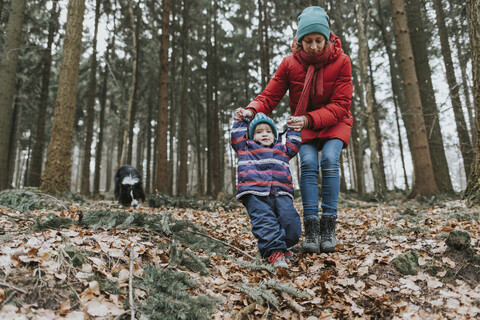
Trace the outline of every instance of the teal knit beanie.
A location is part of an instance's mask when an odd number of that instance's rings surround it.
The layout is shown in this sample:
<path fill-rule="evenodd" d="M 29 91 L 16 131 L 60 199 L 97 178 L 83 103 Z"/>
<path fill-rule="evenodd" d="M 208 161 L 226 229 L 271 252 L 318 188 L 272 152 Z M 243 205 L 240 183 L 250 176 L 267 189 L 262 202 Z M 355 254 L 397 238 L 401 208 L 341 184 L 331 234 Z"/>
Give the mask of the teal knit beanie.
<path fill-rule="evenodd" d="M 321 8 L 317 6 L 313 6 L 305 8 L 298 18 L 298 28 L 296 38 L 299 43 L 305 35 L 312 33 L 319 33 L 325 36 L 325 37 L 328 42 L 330 35 L 329 18 L 325 11 Z"/>
<path fill-rule="evenodd" d="M 278 136 L 277 130 L 275 125 L 272 119 L 267 116 L 263 113 L 262 114 L 261 112 L 256 114 L 256 115 L 250 123 L 248 130 L 249 139 L 253 139 L 256 126 L 262 123 L 265 123 L 269 125 L 272 129 L 275 140 L 277 140 Z"/>

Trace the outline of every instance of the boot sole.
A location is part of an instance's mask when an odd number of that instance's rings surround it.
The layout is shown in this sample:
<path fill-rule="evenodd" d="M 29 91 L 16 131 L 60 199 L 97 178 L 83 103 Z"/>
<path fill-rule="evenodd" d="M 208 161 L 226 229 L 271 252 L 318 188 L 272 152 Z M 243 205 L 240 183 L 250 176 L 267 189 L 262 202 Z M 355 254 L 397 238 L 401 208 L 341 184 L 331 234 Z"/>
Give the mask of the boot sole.
<path fill-rule="evenodd" d="M 320 253 L 320 249 L 319 251 L 318 246 L 317 247 L 313 246 L 302 246 L 302 252 L 305 253 Z"/>

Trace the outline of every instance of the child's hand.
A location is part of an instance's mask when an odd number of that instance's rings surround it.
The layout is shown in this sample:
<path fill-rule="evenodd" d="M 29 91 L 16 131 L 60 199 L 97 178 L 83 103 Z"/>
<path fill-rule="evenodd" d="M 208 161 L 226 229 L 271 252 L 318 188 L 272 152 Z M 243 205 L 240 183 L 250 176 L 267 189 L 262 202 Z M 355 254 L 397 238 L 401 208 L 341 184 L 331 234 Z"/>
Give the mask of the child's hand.
<path fill-rule="evenodd" d="M 307 126 L 307 118 L 304 116 L 290 116 L 287 120 L 287 126 L 291 129 L 292 129 L 296 131 L 301 131 L 303 128 Z"/>
<path fill-rule="evenodd" d="M 235 114 L 234 119 L 237 120 L 242 120 L 246 117 L 251 117 L 253 116 L 253 112 L 244 108 L 238 108 L 235 110 Z"/>

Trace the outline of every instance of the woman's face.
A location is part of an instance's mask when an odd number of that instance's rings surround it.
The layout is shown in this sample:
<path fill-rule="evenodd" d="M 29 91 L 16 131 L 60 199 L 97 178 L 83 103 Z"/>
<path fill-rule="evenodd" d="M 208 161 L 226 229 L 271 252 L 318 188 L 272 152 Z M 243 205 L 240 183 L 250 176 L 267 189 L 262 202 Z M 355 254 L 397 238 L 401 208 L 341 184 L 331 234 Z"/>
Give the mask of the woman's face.
<path fill-rule="evenodd" d="M 326 39 L 325 38 L 322 34 L 318 33 L 312 33 L 307 35 L 302 38 L 301 43 L 303 50 L 307 53 L 311 54 L 319 52 L 323 50 L 325 46 Z"/>

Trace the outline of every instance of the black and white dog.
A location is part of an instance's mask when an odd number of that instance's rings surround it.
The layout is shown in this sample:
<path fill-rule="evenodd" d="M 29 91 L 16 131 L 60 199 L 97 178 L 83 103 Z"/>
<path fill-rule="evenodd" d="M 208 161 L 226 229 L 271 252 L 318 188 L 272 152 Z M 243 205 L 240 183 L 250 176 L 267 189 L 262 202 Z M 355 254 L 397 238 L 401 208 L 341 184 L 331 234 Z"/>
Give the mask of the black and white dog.
<path fill-rule="evenodd" d="M 124 165 L 119 168 L 115 176 L 114 180 L 115 184 L 115 188 L 114 193 L 116 198 L 122 206 L 130 206 L 134 207 L 138 206 L 138 201 L 140 200 L 145 201 L 145 191 L 144 193 L 141 177 L 138 171 L 132 166 L 128 165 Z"/>

